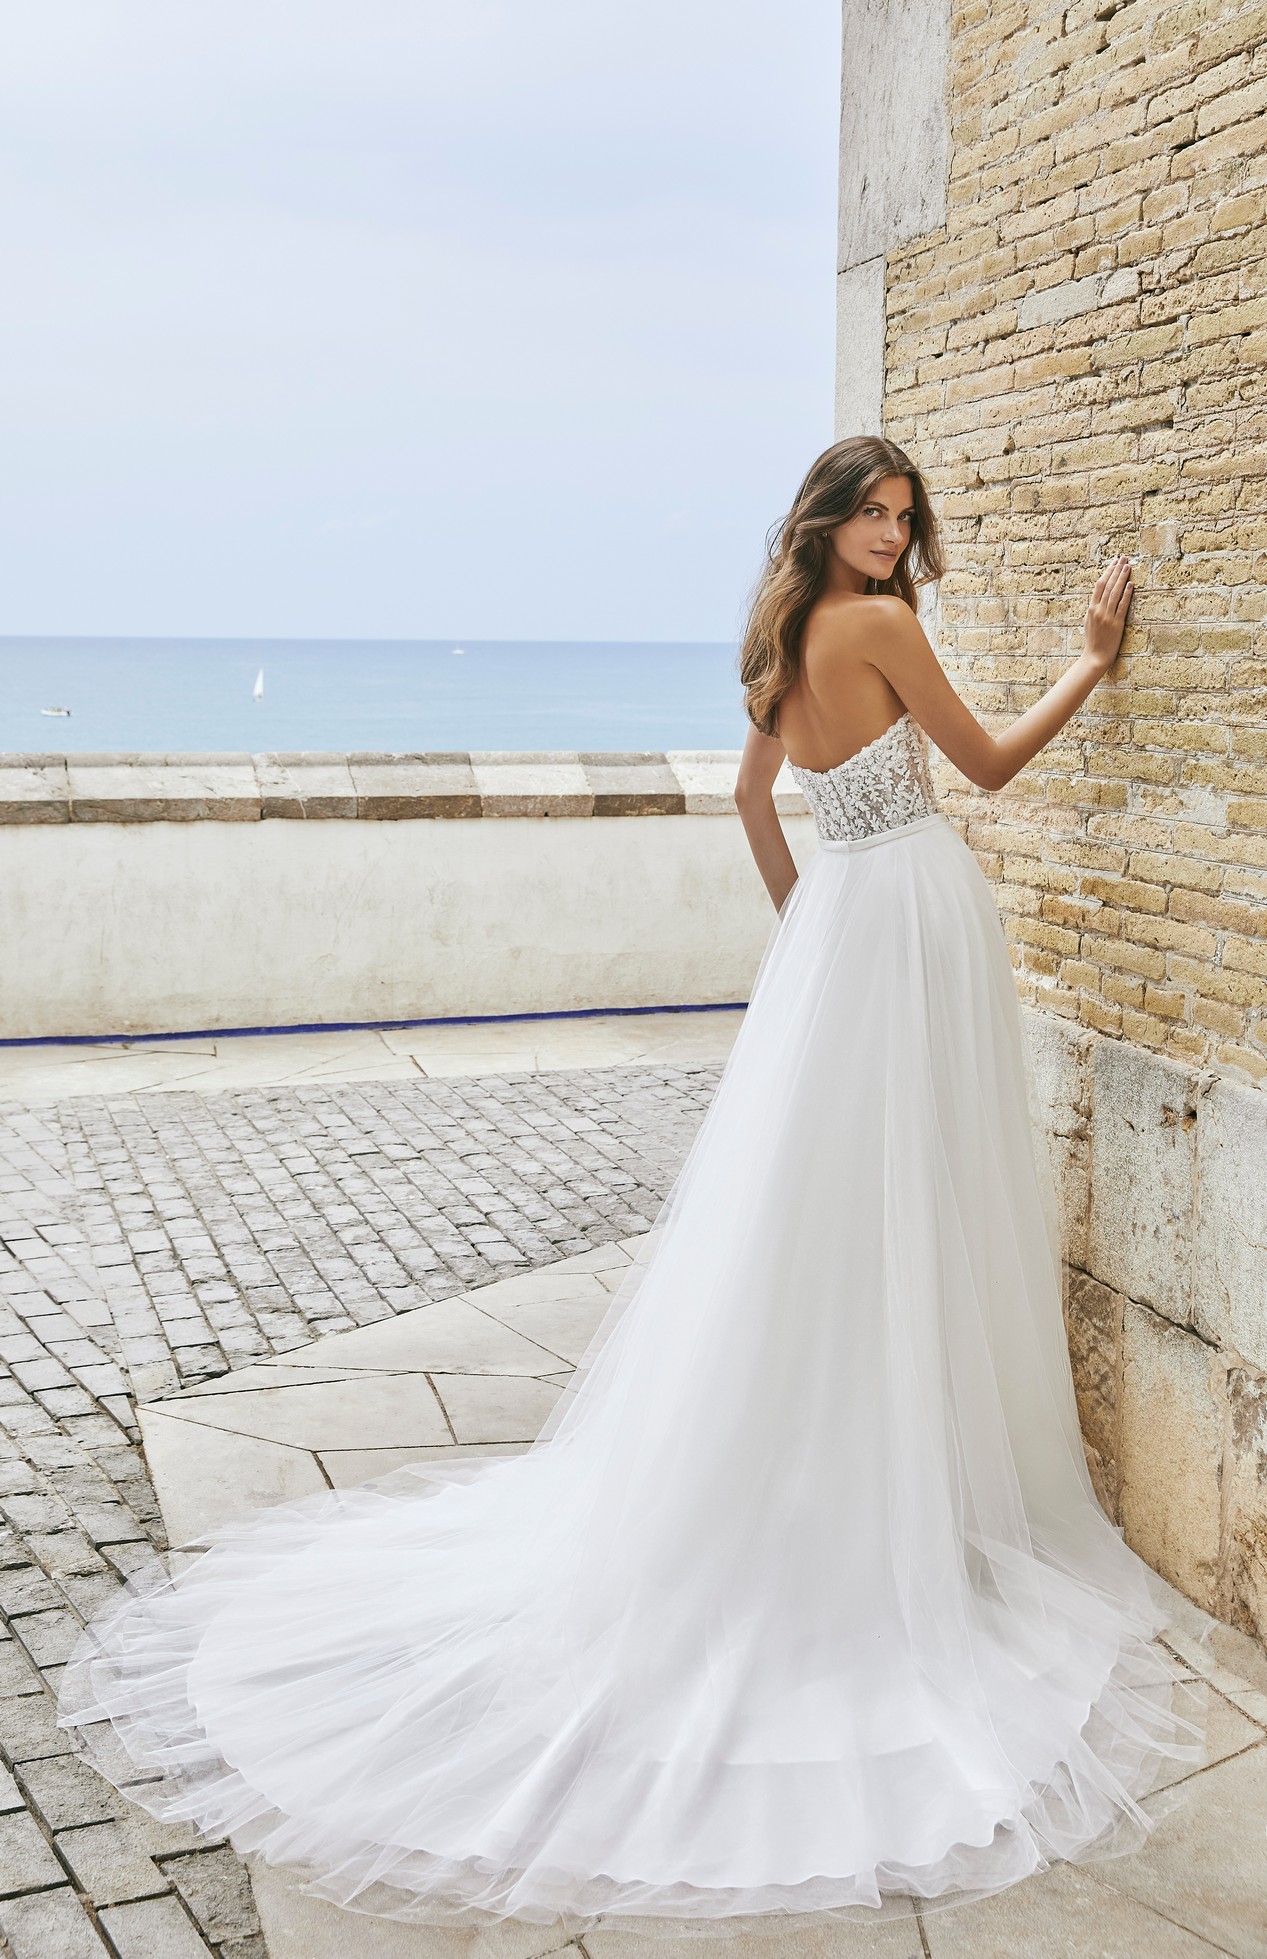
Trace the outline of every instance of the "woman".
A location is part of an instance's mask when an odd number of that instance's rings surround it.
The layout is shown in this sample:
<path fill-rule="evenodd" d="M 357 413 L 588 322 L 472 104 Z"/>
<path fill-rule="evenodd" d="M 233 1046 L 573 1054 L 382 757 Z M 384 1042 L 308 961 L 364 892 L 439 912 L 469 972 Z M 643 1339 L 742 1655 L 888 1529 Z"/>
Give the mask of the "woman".
<path fill-rule="evenodd" d="M 742 658 L 752 732 L 738 786 L 745 826 L 780 917 L 714 1102 L 660 1217 L 654 1253 L 630 1275 L 542 1437 L 525 1456 L 421 1470 L 267 1512 L 219 1533 L 200 1558 L 121 1597 L 87 1634 L 67 1674 L 63 1717 L 91 1752 L 119 1737 L 108 1774 L 157 1816 L 187 1819 L 305 1874 L 318 1893 L 348 1907 L 427 1921 L 677 1919 L 704 1929 L 880 1909 L 892 1893 L 941 1902 L 998 1889 L 1059 1858 L 1106 1854 L 1147 1826 L 1137 1803 L 1160 1763 L 1196 1753 L 1150 1638 L 1164 1621 L 1147 1574 L 1097 1508 L 1084 1465 L 1062 1332 L 1057 1249 L 1029 1123 L 1013 976 L 990 893 L 967 848 L 934 806 L 921 728 L 977 783 L 999 786 L 1060 729 L 1114 658 L 1131 596 L 1129 568 L 1116 559 L 1095 587 L 1082 655 L 1037 705 L 997 738 L 980 728 L 944 679 L 914 617 L 914 581 L 940 569 L 935 530 L 919 472 L 888 442 L 839 443 L 815 464 L 797 497 L 758 594 Z M 769 789 L 786 751 L 814 812 L 822 846 L 798 881 Z"/>

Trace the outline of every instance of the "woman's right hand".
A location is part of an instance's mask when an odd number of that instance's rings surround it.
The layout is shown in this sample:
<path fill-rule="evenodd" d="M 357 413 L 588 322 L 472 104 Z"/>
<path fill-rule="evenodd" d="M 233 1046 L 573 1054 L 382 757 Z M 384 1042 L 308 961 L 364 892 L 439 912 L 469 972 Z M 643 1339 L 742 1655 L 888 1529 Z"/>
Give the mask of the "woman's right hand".
<path fill-rule="evenodd" d="M 1126 620 L 1134 589 L 1130 561 L 1125 556 L 1117 556 L 1106 568 L 1096 583 L 1083 623 L 1083 640 L 1085 653 L 1101 673 L 1106 672 L 1116 659 L 1125 630 Z"/>

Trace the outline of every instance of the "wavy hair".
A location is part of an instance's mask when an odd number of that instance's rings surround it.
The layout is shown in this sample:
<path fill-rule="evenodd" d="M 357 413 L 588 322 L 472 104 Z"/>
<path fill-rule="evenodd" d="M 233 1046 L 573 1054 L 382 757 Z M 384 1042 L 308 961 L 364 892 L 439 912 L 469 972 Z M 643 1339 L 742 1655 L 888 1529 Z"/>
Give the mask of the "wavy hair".
<path fill-rule="evenodd" d="M 877 483 L 890 475 L 910 478 L 914 513 L 909 544 L 885 581 L 867 580 L 868 593 L 893 593 L 916 610 L 918 586 L 942 577 L 944 562 L 937 526 L 924 478 L 902 449 L 883 437 L 857 436 L 836 443 L 814 461 L 782 522 L 773 528 L 767 543 L 767 563 L 755 591 L 740 654 L 740 673 L 748 718 L 762 733 L 774 735 L 778 706 L 799 673 L 803 628 L 823 588 L 829 560 L 829 532 L 856 515 Z"/>

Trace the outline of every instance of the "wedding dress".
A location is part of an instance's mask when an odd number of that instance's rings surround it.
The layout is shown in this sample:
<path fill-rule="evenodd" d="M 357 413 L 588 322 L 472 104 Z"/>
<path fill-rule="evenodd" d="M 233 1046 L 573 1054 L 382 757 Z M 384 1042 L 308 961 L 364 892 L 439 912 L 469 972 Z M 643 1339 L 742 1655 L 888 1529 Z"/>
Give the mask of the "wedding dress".
<path fill-rule="evenodd" d="M 372 1485 L 279 1506 L 217 1531 L 199 1555 L 127 1588 L 86 1633 L 66 1675 L 61 1719 L 117 1785 L 160 1818 L 185 1819 L 304 1876 L 319 1894 L 348 1907 L 427 1922 L 677 1920 L 694 1930 L 877 1910 L 892 1892 L 943 1902 L 996 1890 L 1058 1860 L 1115 1853 L 1149 1827 L 1138 1801 L 1162 1764 L 1195 1758 L 1194 1731 L 1172 1707 L 1170 1671 L 1149 1641 L 1165 1620 L 1159 1589 L 1098 1508 L 1083 1459 L 1064 1337 L 1048 1169 L 1034 1142 L 1012 969 L 988 885 L 960 836 L 935 807 L 922 734 L 908 715 L 839 768 L 794 771 L 813 810 L 821 846 L 783 905 L 718 1091 L 658 1221 L 651 1254 L 632 1268 L 543 1434 L 525 1455 L 405 1469 Z"/>

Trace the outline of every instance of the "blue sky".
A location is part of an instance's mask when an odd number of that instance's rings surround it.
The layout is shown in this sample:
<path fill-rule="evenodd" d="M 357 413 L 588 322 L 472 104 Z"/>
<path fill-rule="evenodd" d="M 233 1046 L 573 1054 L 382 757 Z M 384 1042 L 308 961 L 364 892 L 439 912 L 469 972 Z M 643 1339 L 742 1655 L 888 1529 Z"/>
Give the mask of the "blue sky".
<path fill-rule="evenodd" d="M 771 523 L 811 458 L 830 438 L 839 20 L 837 0 L 517 0 L 215 0 L 43 0 L 10 13 L 0 85 L 0 245 L 7 276 L 0 335 L 0 633 L 691 639 L 733 636 Z"/>

